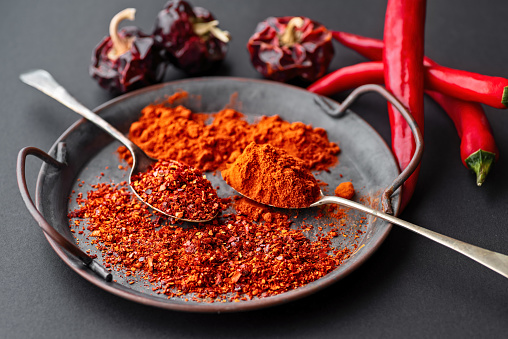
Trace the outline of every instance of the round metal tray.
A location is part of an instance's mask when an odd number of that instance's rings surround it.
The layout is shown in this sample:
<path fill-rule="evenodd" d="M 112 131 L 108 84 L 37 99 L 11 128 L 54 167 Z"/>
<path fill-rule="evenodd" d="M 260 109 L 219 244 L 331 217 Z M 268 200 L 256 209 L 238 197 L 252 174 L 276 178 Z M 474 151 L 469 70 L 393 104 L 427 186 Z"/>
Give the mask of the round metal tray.
<path fill-rule="evenodd" d="M 330 140 L 339 144 L 341 151 L 338 164 L 328 171 L 315 173 L 317 178 L 329 184 L 328 191 L 333 194 L 334 186 L 343 181 L 352 181 L 357 189 L 356 199 L 375 208 L 380 208 L 380 200 L 383 192 L 400 173 L 390 150 L 374 129 L 349 109 L 339 118 L 334 118 L 323 112 L 323 106 L 316 104 L 317 95 L 296 87 L 269 81 L 233 78 L 211 77 L 178 81 L 154 86 L 121 96 L 98 107 L 95 111 L 121 131 L 127 133 L 131 123 L 138 119 L 142 107 L 161 100 L 177 91 L 184 90 L 191 95 L 184 105 L 196 112 L 216 112 L 229 105 L 245 114 L 250 120 L 263 115 L 278 115 L 290 122 L 298 121 L 326 129 Z M 82 118 L 69 128 L 53 145 L 49 154 L 66 165 L 56 168 L 45 162 L 41 167 L 35 192 L 37 210 L 56 231 L 86 252 L 98 254 L 97 263 L 102 263 L 100 253 L 81 235 L 71 233 L 67 213 L 74 208 L 74 199 L 69 200 L 72 191 L 86 192 L 88 185 L 79 186 L 78 178 L 88 184 L 98 183 L 98 173 L 105 172 L 106 179 L 116 182 L 125 180 L 126 171 L 118 169 L 119 161 L 115 151 L 119 144 L 99 128 Z M 382 220 L 357 214 L 349 210 L 351 222 L 345 235 L 334 240 L 334 247 L 354 246 L 356 250 L 343 264 L 324 277 L 303 287 L 275 296 L 237 302 L 211 303 L 185 301 L 185 297 L 168 299 L 165 295 L 158 295 L 142 280 L 130 285 L 131 278 L 127 279 L 113 270 L 113 281 L 107 281 L 98 275 L 74 255 L 65 250 L 51 237 L 45 234 L 51 246 L 67 265 L 88 281 L 109 292 L 136 302 L 168 309 L 196 312 L 229 312 L 249 310 L 272 306 L 307 296 L 339 280 L 361 265 L 381 244 L 389 232 L 391 225 Z M 319 207 L 300 211 L 295 222 L 296 227 L 305 219 L 316 228 L 320 225 L 326 229 L 331 220 L 324 218 L 318 220 L 314 217 L 319 211 Z M 214 185 L 220 185 L 219 195 L 226 196 L 233 194 L 233 190 L 225 184 L 218 174 L 208 176 Z M 399 208 L 399 198 L 397 192 L 391 197 L 395 216 Z M 326 100 L 331 109 L 340 105 L 330 100 Z M 353 222 L 361 217 L 366 217 L 364 224 Z M 359 228 L 362 232 L 360 237 L 355 236 Z"/>

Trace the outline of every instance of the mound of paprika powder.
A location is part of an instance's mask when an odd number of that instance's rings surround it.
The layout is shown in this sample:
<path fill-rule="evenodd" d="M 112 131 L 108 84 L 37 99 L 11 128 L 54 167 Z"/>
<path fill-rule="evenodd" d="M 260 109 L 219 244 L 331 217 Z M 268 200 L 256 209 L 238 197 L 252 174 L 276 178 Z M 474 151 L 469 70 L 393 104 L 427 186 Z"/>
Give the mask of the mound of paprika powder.
<path fill-rule="evenodd" d="M 300 208 L 307 207 L 319 198 L 320 190 L 318 183 L 303 161 L 290 155 L 283 150 L 274 147 L 268 144 L 258 145 L 253 142 L 247 146 L 244 151 L 231 166 L 222 171 L 222 176 L 227 183 L 240 193 L 257 202 L 281 208 Z"/>
<path fill-rule="evenodd" d="M 142 110 L 140 118 L 130 126 L 129 138 L 151 157 L 162 160 L 169 160 L 173 159 L 187 164 L 204 172 L 209 171 L 221 170 L 234 161 L 252 141 L 258 144 L 269 144 L 275 147 L 283 149 L 290 154 L 304 161 L 311 170 L 326 170 L 337 163 L 337 155 L 340 151 L 339 145 L 329 141 L 326 130 L 299 122 L 290 123 L 279 116 L 263 116 L 253 123 L 247 122 L 243 114 L 233 109 L 227 108 L 211 115 L 206 113 L 195 113 L 181 105 L 176 105 L 175 99 L 179 100 L 185 97 L 185 93 L 179 92 L 168 98 L 166 102 L 148 105 Z M 130 163 L 131 159 L 130 152 L 122 145 L 118 150 L 120 157 Z M 212 122 L 207 122 L 212 115 Z"/>

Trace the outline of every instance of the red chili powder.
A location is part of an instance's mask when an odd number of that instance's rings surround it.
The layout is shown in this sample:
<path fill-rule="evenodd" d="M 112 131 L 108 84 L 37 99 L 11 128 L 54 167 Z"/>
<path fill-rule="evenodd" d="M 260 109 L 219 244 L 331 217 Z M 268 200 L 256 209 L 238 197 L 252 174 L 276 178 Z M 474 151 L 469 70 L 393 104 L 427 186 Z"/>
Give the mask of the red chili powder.
<path fill-rule="evenodd" d="M 347 199 L 352 199 L 355 193 L 354 185 L 350 182 L 343 182 L 338 185 L 334 191 L 334 194 L 339 197 L 341 197 Z"/>
<path fill-rule="evenodd" d="M 195 113 L 180 105 L 173 108 L 170 104 L 174 101 L 171 96 L 167 103 L 152 104 L 147 106 L 142 110 L 140 118 L 130 126 L 129 138 L 144 150 L 148 155 L 161 160 L 177 160 L 204 171 L 211 171 L 224 169 L 228 163 L 232 163 L 252 141 L 258 144 L 268 144 L 283 149 L 292 155 L 304 161 L 311 170 L 324 170 L 335 164 L 340 150 L 336 144 L 329 141 L 325 130 L 298 122 L 290 123 L 277 116 L 263 116 L 256 122 L 251 124 L 246 121 L 244 114 L 232 109 L 224 109 L 215 114 Z M 118 149 L 121 158 L 130 162 L 131 156 L 127 149 L 123 146 Z M 210 124 L 206 123 L 211 116 L 213 120 Z"/>
<path fill-rule="evenodd" d="M 274 147 L 268 144 L 262 145 L 251 143 L 245 149 L 235 162 L 222 172 L 222 176 L 227 183 L 241 194 L 257 202 L 281 208 L 296 208 L 307 207 L 318 199 L 320 192 L 318 183 L 303 161 L 289 154 L 285 151 Z"/>
<path fill-rule="evenodd" d="M 154 285 L 153 290 L 171 297 L 194 293 L 197 302 L 234 301 L 280 294 L 317 280 L 335 269 L 350 255 L 350 248 L 334 249 L 329 240 L 338 235 L 335 229 L 312 241 L 304 236 L 306 230 L 290 229 L 291 221 L 288 216 L 272 212 L 274 210 L 254 207 L 241 199 L 236 202 L 237 214 L 229 214 L 194 227 L 184 229 L 178 225 L 161 224 L 162 219 L 152 214 L 146 206 L 133 197 L 125 184 L 116 185 L 106 184 L 95 184 L 84 199 L 79 193 L 76 200 L 81 207 L 69 213 L 71 230 L 87 227 L 92 242 L 102 253 L 104 264 L 128 275 L 136 275 L 144 278 Z M 162 160 L 177 160 L 203 171 L 221 170 L 235 161 L 250 143 L 267 144 L 283 150 L 303 163 L 297 165 L 312 170 L 326 170 L 337 162 L 338 146 L 329 141 L 325 130 L 300 123 L 290 123 L 277 116 L 261 117 L 256 123 L 248 123 L 243 114 L 232 109 L 225 109 L 215 114 L 194 113 L 182 106 L 170 107 L 172 103 L 186 96 L 184 92 L 168 98 L 166 103 L 148 105 L 143 109 L 140 119 L 131 125 L 128 137 L 153 157 Z M 125 147 L 118 150 L 121 158 L 129 161 L 130 154 Z"/>

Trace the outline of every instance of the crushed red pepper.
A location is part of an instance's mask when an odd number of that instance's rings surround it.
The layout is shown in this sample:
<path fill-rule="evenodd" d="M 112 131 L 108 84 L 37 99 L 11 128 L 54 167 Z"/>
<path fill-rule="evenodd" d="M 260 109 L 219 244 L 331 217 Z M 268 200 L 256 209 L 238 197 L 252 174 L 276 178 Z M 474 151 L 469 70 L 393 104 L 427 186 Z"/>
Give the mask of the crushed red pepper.
<path fill-rule="evenodd" d="M 176 161 L 158 161 L 147 171 L 136 174 L 131 179 L 131 186 L 144 201 L 163 212 L 179 219 L 192 220 L 209 220 L 215 217 L 219 212 L 221 208 L 220 200 L 211 184 L 205 177 L 202 172 L 187 165 Z"/>
<path fill-rule="evenodd" d="M 246 217 L 255 222 L 261 221 L 272 222 L 285 222 L 288 220 L 289 216 L 286 214 L 276 210 L 275 209 L 259 203 L 244 197 L 238 197 L 234 203 L 234 208 L 238 214 Z"/>
<path fill-rule="evenodd" d="M 302 230 L 291 229 L 289 220 L 280 219 L 273 222 L 256 223 L 248 218 L 233 213 L 196 227 L 184 229 L 178 225 L 159 225 L 159 219 L 154 219 L 148 208 L 133 197 L 126 185 L 116 185 L 101 183 L 93 186 L 85 198 L 76 199 L 81 207 L 69 214 L 69 218 L 84 218 L 93 243 L 102 251 L 105 266 L 126 270 L 129 275 L 138 274 L 145 277 L 155 285 L 154 290 L 171 297 L 194 293 L 197 298 L 210 302 L 226 300 L 226 294 L 233 293 L 233 299 L 263 297 L 279 294 L 305 285 L 322 277 L 340 265 L 351 253 L 349 248 L 338 250 L 331 246 L 332 233 L 312 241 L 306 238 Z"/>

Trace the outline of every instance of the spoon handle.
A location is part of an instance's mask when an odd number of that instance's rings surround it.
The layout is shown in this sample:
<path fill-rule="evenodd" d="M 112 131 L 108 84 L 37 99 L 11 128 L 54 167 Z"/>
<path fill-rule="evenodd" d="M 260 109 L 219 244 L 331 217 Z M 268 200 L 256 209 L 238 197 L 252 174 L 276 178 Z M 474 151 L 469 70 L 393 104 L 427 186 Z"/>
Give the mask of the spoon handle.
<path fill-rule="evenodd" d="M 39 69 L 27 72 L 20 75 L 20 80 L 29 85 L 41 91 L 74 111 L 101 128 L 127 147 L 132 152 L 138 147 L 114 127 L 106 121 L 76 100 L 73 96 L 52 77 L 51 74 L 44 70 Z"/>
<path fill-rule="evenodd" d="M 484 249 L 432 231 L 403 220 L 393 216 L 349 200 L 333 196 L 325 196 L 310 206 L 315 206 L 333 203 L 359 210 L 371 215 L 407 229 L 439 243 L 456 251 L 470 258 L 508 278 L 508 256 L 503 254 Z"/>

